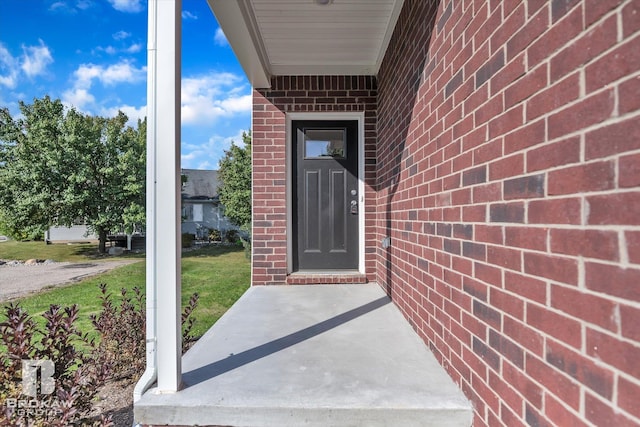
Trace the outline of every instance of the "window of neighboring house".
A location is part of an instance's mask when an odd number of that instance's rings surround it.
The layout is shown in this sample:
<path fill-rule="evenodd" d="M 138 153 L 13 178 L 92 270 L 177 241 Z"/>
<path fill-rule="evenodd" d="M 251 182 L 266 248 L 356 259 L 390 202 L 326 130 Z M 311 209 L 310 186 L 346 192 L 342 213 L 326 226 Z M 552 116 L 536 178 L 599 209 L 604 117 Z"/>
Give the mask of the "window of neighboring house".
<path fill-rule="evenodd" d="M 203 205 L 201 204 L 194 204 L 193 207 L 193 221 L 196 222 L 201 222 L 204 220 L 203 209 Z"/>
<path fill-rule="evenodd" d="M 182 206 L 182 216 L 185 221 L 202 222 L 204 221 L 204 213 L 203 204 L 193 204 L 189 203 Z"/>
<path fill-rule="evenodd" d="M 182 208 L 182 217 L 184 221 L 192 221 L 193 219 L 193 205 L 191 204 L 184 204 Z"/>

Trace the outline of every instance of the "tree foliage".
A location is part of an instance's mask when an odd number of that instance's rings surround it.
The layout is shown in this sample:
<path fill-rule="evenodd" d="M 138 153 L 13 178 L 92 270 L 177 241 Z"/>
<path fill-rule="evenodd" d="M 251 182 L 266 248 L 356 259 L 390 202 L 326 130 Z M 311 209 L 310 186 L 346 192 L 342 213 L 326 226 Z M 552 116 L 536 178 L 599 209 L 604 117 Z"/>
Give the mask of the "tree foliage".
<path fill-rule="evenodd" d="M 60 100 L 53 100 L 48 97 L 35 99 L 33 104 L 19 103 L 22 117 L 14 119 L 6 108 L 0 110 L 0 220 L 5 232 L 18 238 L 32 238 L 39 235 L 50 226 L 68 226 L 83 223 L 100 238 L 100 249 L 104 251 L 107 233 L 124 228 L 130 230 L 137 224 L 144 223 L 146 121 L 138 121 L 136 130 L 126 125 L 128 118 L 122 111 L 112 118 L 86 115 L 74 109 L 66 109 Z"/>
<path fill-rule="evenodd" d="M 219 164 L 219 175 L 220 181 L 219 194 L 220 200 L 225 208 L 225 214 L 233 224 L 240 226 L 244 230 L 250 230 L 251 220 L 251 133 L 243 133 L 243 147 L 232 143 L 230 149 L 225 151 L 225 155 Z"/>

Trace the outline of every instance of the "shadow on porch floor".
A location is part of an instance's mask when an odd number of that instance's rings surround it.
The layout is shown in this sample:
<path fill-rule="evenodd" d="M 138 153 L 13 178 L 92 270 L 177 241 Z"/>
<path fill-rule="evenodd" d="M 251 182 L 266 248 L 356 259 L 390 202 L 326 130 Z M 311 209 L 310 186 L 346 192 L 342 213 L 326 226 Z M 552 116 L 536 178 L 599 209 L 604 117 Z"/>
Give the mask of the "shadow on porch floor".
<path fill-rule="evenodd" d="M 363 285 L 330 285 L 253 287 L 206 333 L 183 358 L 184 389 L 174 394 L 155 394 L 152 388 L 135 405 L 135 422 L 147 425 L 309 426 L 471 426 L 472 407 L 377 284 Z"/>

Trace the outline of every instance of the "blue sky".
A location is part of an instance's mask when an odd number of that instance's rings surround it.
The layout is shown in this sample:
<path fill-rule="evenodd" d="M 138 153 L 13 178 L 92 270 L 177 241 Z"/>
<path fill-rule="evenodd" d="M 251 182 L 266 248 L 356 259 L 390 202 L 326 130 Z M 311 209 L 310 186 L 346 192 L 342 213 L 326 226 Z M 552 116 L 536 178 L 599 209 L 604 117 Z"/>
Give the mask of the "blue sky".
<path fill-rule="evenodd" d="M 0 0 L 0 107 L 8 107 L 14 117 L 19 114 L 18 101 L 31 102 L 46 95 L 60 99 L 66 104 L 86 113 L 111 117 L 120 109 L 127 114 L 133 124 L 146 114 L 147 0 Z M 182 168 L 217 169 L 219 159 L 232 140 L 240 143 L 242 131 L 250 128 L 251 87 L 218 25 L 205 0 L 183 0 L 182 81 Z"/>

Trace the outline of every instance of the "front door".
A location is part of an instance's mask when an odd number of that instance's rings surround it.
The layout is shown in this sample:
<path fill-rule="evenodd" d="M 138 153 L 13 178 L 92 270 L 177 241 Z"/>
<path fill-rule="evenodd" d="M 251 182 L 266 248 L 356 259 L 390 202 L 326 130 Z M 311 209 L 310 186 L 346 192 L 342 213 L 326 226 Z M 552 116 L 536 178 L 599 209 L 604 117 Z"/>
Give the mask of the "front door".
<path fill-rule="evenodd" d="M 358 218 L 359 214 L 358 173 L 358 121 L 292 121 L 293 141 L 293 231 L 294 235 L 293 254 L 293 266 L 295 271 L 306 270 L 358 270 L 359 251 Z"/>

